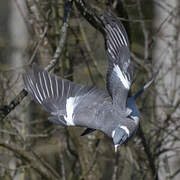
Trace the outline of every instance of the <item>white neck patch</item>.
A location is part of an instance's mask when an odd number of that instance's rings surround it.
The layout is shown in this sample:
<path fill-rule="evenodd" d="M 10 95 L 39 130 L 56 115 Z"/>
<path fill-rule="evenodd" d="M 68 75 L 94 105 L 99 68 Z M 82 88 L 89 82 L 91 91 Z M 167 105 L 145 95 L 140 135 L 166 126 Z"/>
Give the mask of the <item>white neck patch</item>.
<path fill-rule="evenodd" d="M 113 70 L 121 81 L 122 83 L 126 89 L 130 89 L 130 80 L 129 82 L 125 74 L 120 70 L 119 66 L 114 64 L 114 66 Z"/>
<path fill-rule="evenodd" d="M 129 138 L 130 133 L 128 128 L 125 126 L 120 126 L 120 129 L 121 127 L 124 131 L 125 129 L 125 131 L 128 135 Z M 115 134 L 115 130 L 113 130 L 112 133 L 112 138 L 113 138 Z"/>
<path fill-rule="evenodd" d="M 119 127 L 125 130 L 125 131 L 128 135 L 129 138 L 130 133 L 128 128 L 125 126 L 121 126 Z"/>

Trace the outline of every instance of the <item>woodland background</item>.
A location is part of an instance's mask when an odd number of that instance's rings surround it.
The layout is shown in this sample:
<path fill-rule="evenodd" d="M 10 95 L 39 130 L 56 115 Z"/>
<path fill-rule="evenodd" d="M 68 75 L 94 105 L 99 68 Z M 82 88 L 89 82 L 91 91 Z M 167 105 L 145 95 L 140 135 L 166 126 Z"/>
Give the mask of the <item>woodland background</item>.
<path fill-rule="evenodd" d="M 63 22 L 64 10 L 64 0 L 0 0 L 0 7 L 0 179 L 7 180 L 108 180 L 116 180 L 120 179 L 127 180 L 166 180 L 176 180 L 180 179 L 180 83 L 180 0 L 174 0 L 74 0 L 68 21 L 69 27 Z M 38 105 L 31 101 L 29 97 L 25 97 L 27 93 L 23 89 L 22 75 L 24 66 L 34 62 L 53 70 L 57 74 L 73 81 L 88 85 L 92 84 L 105 89 L 105 81 L 107 66 L 107 60 L 105 53 L 103 36 L 97 29 L 87 22 L 88 18 L 95 22 L 96 13 L 105 12 L 111 8 L 120 17 L 128 32 L 131 44 L 131 59 L 134 63 L 135 67 L 134 81 L 131 93 L 136 93 L 152 76 L 153 72 L 160 71 L 153 85 L 138 99 L 137 104 L 141 113 L 141 124 L 136 136 L 125 145 L 121 146 L 119 152 L 115 155 L 112 141 L 99 131 L 80 138 L 83 128 L 65 128 L 55 126 L 47 120 L 48 114 Z"/>

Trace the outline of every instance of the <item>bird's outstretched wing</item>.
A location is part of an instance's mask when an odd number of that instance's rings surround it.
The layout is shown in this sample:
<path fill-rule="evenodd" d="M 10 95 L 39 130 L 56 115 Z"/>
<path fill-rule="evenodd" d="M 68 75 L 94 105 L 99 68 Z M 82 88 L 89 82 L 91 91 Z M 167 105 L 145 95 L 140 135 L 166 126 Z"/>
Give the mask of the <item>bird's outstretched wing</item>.
<path fill-rule="evenodd" d="M 108 55 L 108 61 L 109 67 L 108 65 L 107 80 L 107 89 L 109 93 L 113 100 L 113 104 L 119 108 L 123 110 L 126 108 L 126 102 L 128 94 L 133 78 L 133 65 L 130 59 L 130 53 L 128 37 L 124 27 L 123 26 L 119 18 L 111 13 L 111 12 L 102 15 L 106 33 L 105 38 L 107 57 Z"/>
<path fill-rule="evenodd" d="M 96 128 L 98 127 L 96 119 L 97 118 L 96 114 L 99 105 L 102 105 L 109 96 L 107 92 L 103 90 L 90 86 L 85 86 L 71 82 L 46 71 L 36 65 L 32 65 L 32 68 L 28 67 L 23 75 L 25 87 L 28 92 L 33 99 L 43 107 L 46 111 L 50 112 L 52 116 L 48 118 L 52 122 L 60 125 L 69 126 L 84 126 L 90 128 Z"/>

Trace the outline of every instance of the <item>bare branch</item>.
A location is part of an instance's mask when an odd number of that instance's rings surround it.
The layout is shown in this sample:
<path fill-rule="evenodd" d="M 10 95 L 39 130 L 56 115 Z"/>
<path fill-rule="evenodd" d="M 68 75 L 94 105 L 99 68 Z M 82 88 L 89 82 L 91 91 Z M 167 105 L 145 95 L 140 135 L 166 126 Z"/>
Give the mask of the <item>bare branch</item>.
<path fill-rule="evenodd" d="M 33 164 L 32 168 L 45 179 L 49 180 L 50 179 L 59 180 L 60 178 L 60 177 L 56 172 L 55 174 L 55 170 L 52 174 L 52 171 L 49 171 L 49 168 L 48 168 L 41 163 L 41 161 L 35 157 L 32 153 L 22 150 L 23 149 L 18 147 L 14 144 L 12 145 L 2 142 L 1 140 L 0 142 L 0 146 L 16 154 L 17 157 L 19 157 L 19 159 L 24 160 L 26 160 L 24 161 L 30 164 Z"/>
<path fill-rule="evenodd" d="M 84 0 L 75 0 L 75 3 L 78 9 L 84 17 L 88 22 L 102 33 L 104 34 L 104 26 L 99 14 L 97 13 L 95 9 L 94 9 L 84 2 Z"/>
<path fill-rule="evenodd" d="M 64 45 L 67 33 L 68 23 L 69 16 L 68 14 L 67 21 L 68 22 L 64 22 L 62 26 L 61 31 L 62 32 L 61 35 L 58 46 L 55 52 L 53 57 L 45 69 L 49 71 L 50 70 L 54 67 L 57 62 L 59 58 L 62 53 L 62 52 Z M 9 104 L 2 107 L 0 107 L 0 121 L 4 119 L 11 111 L 15 109 L 16 105 L 17 107 L 27 95 L 28 94 L 26 90 L 24 88 Z"/>

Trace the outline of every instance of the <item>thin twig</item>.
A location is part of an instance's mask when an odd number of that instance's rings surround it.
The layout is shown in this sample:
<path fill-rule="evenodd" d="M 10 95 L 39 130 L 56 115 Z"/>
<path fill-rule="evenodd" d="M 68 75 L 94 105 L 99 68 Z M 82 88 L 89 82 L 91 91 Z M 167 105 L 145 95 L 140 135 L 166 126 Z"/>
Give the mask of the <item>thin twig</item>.
<path fill-rule="evenodd" d="M 115 161 L 113 171 L 112 180 L 117 180 L 118 178 L 118 174 L 119 160 L 119 152 L 116 152 L 115 157 Z"/>
<path fill-rule="evenodd" d="M 152 74 L 152 73 L 151 69 L 147 67 L 147 65 L 143 62 L 145 61 L 141 61 L 143 60 L 138 57 L 132 52 L 131 51 L 131 56 L 134 61 L 149 73 L 147 74 L 151 76 Z"/>
<path fill-rule="evenodd" d="M 58 46 L 55 52 L 53 57 L 49 63 L 46 67 L 45 70 L 50 70 L 54 67 L 62 53 L 62 52 L 64 45 L 67 33 L 68 24 L 69 16 L 68 14 L 67 21 L 63 23 L 61 30 L 61 35 Z M 18 106 L 27 95 L 28 94 L 26 90 L 24 88 L 8 105 L 3 105 L 5 106 L 0 107 L 0 121 L 7 117 L 8 114 Z"/>
<path fill-rule="evenodd" d="M 94 56 L 88 41 L 87 38 L 86 34 L 84 30 L 83 26 L 78 17 L 77 18 L 79 24 L 80 30 L 80 31 L 82 35 L 84 42 L 84 43 L 89 54 L 89 56 L 90 56 L 94 66 L 100 77 L 100 78 L 104 80 L 105 83 L 105 79 L 98 67 L 97 61 L 96 60 Z M 76 10 L 76 14 L 77 16 L 77 12 Z"/>
<path fill-rule="evenodd" d="M 62 152 L 60 152 L 59 155 L 60 160 L 61 164 L 61 170 L 62 180 L 66 180 L 65 166 L 64 162 L 64 158 Z"/>
<path fill-rule="evenodd" d="M 76 6 L 81 13 L 84 18 L 94 27 L 100 31 L 100 32 L 104 34 L 105 33 L 104 31 L 104 27 L 102 19 L 101 19 L 99 14 L 96 11 L 96 10 L 89 6 L 88 5 L 88 4 L 83 1 L 85 0 L 75 0 L 75 2 Z"/>
<path fill-rule="evenodd" d="M 148 44 L 149 44 L 148 31 L 147 29 L 144 21 L 141 21 L 141 25 L 144 36 L 144 46 L 145 44 L 144 53 L 144 59 L 147 60 L 149 55 L 149 51 Z M 141 4 L 140 0 L 138 0 L 138 7 L 139 15 L 141 19 L 144 19 L 144 16 L 142 12 Z"/>
<path fill-rule="evenodd" d="M 61 177 L 57 174 L 59 173 L 53 173 L 47 169 L 47 167 L 38 160 L 37 159 L 35 156 L 19 147 L 16 146 L 18 145 L 5 143 L 1 141 L 0 142 L 0 147 L 2 147 L 12 152 L 22 160 L 24 160 L 26 162 L 30 164 L 33 164 L 32 169 L 33 169 L 45 179 L 49 180 L 50 179 L 59 180 L 60 178 Z"/>
<path fill-rule="evenodd" d="M 29 64 L 32 64 L 34 60 L 40 45 L 46 34 L 48 29 L 48 27 L 46 26 L 42 35 L 40 38 L 40 39 L 31 57 L 29 61 L 28 60 Z"/>
<path fill-rule="evenodd" d="M 158 175 L 156 169 L 154 157 L 153 157 L 151 152 L 150 149 L 150 148 L 145 137 L 143 130 L 140 125 L 139 130 L 139 135 L 141 139 L 144 149 L 145 152 L 147 156 L 147 158 L 149 162 L 150 167 L 152 174 L 154 180 L 158 180 Z"/>

